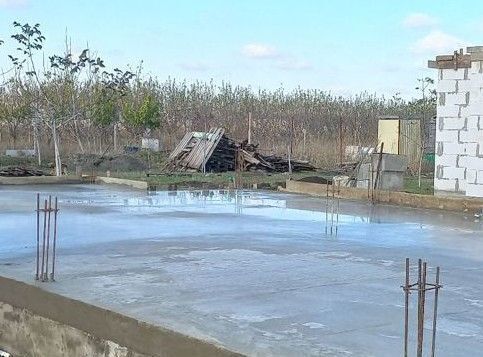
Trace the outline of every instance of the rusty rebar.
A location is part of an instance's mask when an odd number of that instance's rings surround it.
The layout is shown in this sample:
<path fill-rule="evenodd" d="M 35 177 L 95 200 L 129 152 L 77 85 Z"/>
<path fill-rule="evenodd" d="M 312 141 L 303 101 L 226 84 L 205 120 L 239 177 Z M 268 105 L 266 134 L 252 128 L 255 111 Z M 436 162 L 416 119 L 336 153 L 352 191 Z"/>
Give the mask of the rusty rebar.
<path fill-rule="evenodd" d="M 44 212 L 43 231 L 42 250 L 41 270 L 40 275 L 41 280 L 43 281 L 44 264 L 45 252 L 46 229 L 47 221 L 47 200 L 45 200 L 44 203 L 44 208 L 43 212 Z"/>
<path fill-rule="evenodd" d="M 432 332 L 431 353 L 431 357 L 435 357 L 435 350 L 436 344 L 435 346 L 436 336 L 437 315 L 438 307 L 438 299 L 440 284 L 439 286 L 440 267 L 437 267 L 436 270 L 435 291 L 434 302 L 433 321 Z"/>
<path fill-rule="evenodd" d="M 51 220 L 52 202 L 52 198 L 53 197 L 49 196 L 48 206 L 47 215 L 48 219 L 47 224 L 47 228 L 46 249 L 46 260 L 44 276 L 44 280 L 48 280 L 49 260 L 50 237 L 51 225 Z"/>
<path fill-rule="evenodd" d="M 55 269 L 56 249 L 57 228 L 57 222 L 58 204 L 58 200 L 56 196 L 55 198 L 54 211 L 54 221 L 53 242 L 52 263 L 52 270 L 50 278 L 53 282 L 55 279 Z"/>
<path fill-rule="evenodd" d="M 326 217 L 325 224 L 325 233 L 327 236 L 328 230 L 328 216 L 329 198 L 329 185 L 327 180 L 326 185 L 326 212 L 325 219 Z"/>
<path fill-rule="evenodd" d="M 422 348 L 420 332 L 421 324 L 421 302 L 422 298 L 421 294 L 422 290 L 422 261 L 420 258 L 418 261 L 418 279 L 417 283 L 418 295 L 418 302 L 417 323 L 417 357 L 422 357 Z"/>
<path fill-rule="evenodd" d="M 340 202 L 340 180 L 338 180 L 338 185 L 337 202 L 336 218 L 336 222 L 335 233 L 337 237 L 338 229 L 339 220 Z"/>
<path fill-rule="evenodd" d="M 406 273 L 404 289 L 405 295 L 405 306 L 404 319 L 405 317 L 404 324 L 404 357 L 408 357 L 408 350 L 409 318 L 409 292 L 410 294 L 409 287 L 410 274 L 409 265 L 409 258 L 406 258 Z"/>
<path fill-rule="evenodd" d="M 40 195 L 38 192 L 36 196 L 37 201 L 36 210 L 36 244 L 37 242 L 36 251 L 36 271 L 35 280 L 39 280 L 39 270 L 40 250 Z"/>

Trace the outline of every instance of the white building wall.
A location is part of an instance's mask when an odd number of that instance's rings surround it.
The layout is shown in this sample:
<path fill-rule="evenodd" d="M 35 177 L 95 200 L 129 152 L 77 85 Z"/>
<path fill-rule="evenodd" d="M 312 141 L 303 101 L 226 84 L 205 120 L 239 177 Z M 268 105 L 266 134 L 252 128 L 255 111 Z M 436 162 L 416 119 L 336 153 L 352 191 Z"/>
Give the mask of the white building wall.
<path fill-rule="evenodd" d="M 465 194 L 469 196 L 483 197 L 483 61 L 477 60 L 471 60 L 471 68 L 443 69 L 438 69 L 437 101 L 436 145 L 434 186 L 436 191 L 444 191 Z"/>

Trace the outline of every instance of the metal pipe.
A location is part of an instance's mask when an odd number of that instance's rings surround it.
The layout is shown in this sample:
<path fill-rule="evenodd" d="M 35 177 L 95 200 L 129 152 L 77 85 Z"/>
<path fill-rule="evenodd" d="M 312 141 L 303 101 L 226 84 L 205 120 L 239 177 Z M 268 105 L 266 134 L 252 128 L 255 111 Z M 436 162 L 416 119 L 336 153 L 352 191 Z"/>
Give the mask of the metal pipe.
<path fill-rule="evenodd" d="M 437 321 L 438 299 L 440 285 L 439 284 L 440 267 L 437 267 L 436 270 L 435 292 L 434 302 L 433 321 L 432 334 L 431 353 L 431 357 L 435 357 L 435 352 L 436 330 Z"/>
<path fill-rule="evenodd" d="M 50 277 L 51 281 L 55 281 L 55 269 L 56 249 L 57 228 L 57 222 L 58 204 L 58 200 L 56 196 L 55 198 L 54 211 L 54 224 L 53 241 L 53 245 L 52 266 L 52 270 L 51 275 Z"/>

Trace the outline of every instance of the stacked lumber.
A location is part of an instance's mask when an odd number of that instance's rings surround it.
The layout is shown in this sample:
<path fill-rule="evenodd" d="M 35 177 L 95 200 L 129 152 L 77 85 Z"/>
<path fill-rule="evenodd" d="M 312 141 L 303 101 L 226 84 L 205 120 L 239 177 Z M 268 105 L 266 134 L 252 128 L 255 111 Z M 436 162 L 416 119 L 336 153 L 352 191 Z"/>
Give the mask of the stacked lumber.
<path fill-rule="evenodd" d="M 0 171 L 0 176 L 7 177 L 19 177 L 38 176 L 43 176 L 45 175 L 43 171 L 42 170 L 26 168 L 22 167 L 7 167 L 5 168 L 1 168 Z"/>
<path fill-rule="evenodd" d="M 292 172 L 309 171 L 314 171 L 316 168 L 307 161 L 297 160 L 289 160 L 280 156 L 272 155 L 265 156 L 255 151 L 251 152 L 243 149 L 240 149 L 243 165 L 243 171 L 254 171 L 277 172 L 289 172 L 289 166 L 291 164 Z"/>
<path fill-rule="evenodd" d="M 238 143 L 226 136 L 223 129 L 214 128 L 207 133 L 195 132 L 187 133 L 170 155 L 166 168 L 168 171 L 202 171 L 204 166 L 207 172 L 222 172 L 238 170 L 243 171 L 289 172 L 289 160 L 283 157 L 274 155 L 264 156 L 258 152 L 258 145 L 248 144 L 246 140 L 244 142 Z M 316 168 L 307 161 L 297 160 L 291 159 L 290 164 L 293 172 L 306 171 L 312 171 Z"/>

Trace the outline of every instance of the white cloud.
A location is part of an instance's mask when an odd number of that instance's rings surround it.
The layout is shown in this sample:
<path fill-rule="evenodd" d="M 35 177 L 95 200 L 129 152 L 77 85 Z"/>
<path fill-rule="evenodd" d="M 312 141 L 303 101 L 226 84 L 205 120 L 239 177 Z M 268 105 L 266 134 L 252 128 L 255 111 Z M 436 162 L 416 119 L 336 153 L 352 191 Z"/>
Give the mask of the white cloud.
<path fill-rule="evenodd" d="M 243 55 L 250 58 L 259 59 L 266 59 L 275 58 L 279 56 L 278 51 L 274 47 L 265 44 L 257 43 L 250 43 L 243 46 L 241 51 Z"/>
<path fill-rule="evenodd" d="M 440 54 L 444 52 L 451 52 L 460 48 L 464 47 L 465 42 L 457 37 L 443 32 L 438 30 L 434 30 L 430 32 L 430 33 L 416 41 L 412 47 L 413 53 L 424 54 Z"/>
<path fill-rule="evenodd" d="M 431 27 L 437 24 L 439 22 L 436 18 L 424 13 L 411 13 L 413 14 L 409 14 L 406 18 L 404 18 L 402 23 L 404 27 L 409 28 L 424 28 Z"/>
<path fill-rule="evenodd" d="M 13 8 L 22 7 L 28 4 L 28 0 L 0 0 L 0 7 L 5 8 Z"/>

